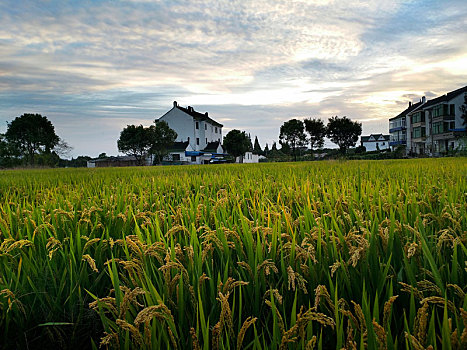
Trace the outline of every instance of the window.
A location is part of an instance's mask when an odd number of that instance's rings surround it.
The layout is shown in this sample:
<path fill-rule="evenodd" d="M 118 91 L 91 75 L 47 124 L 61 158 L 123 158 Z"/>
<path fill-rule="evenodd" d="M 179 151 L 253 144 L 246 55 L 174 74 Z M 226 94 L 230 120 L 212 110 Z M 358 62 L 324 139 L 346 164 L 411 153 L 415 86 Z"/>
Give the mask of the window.
<path fill-rule="evenodd" d="M 414 139 L 418 138 L 425 137 L 425 128 L 423 127 L 417 127 L 413 129 L 413 137 Z"/>
<path fill-rule="evenodd" d="M 173 154 L 172 157 L 173 161 L 180 161 L 180 154 Z"/>
<path fill-rule="evenodd" d="M 424 114 L 423 112 L 416 112 L 418 113 L 413 114 L 412 119 L 412 123 L 416 123 L 423 122 L 425 121 Z"/>
<path fill-rule="evenodd" d="M 191 156 L 191 160 L 192 162 L 196 162 L 196 156 Z"/>
<path fill-rule="evenodd" d="M 211 124 L 211 134 L 213 131 L 213 126 Z"/>
<path fill-rule="evenodd" d="M 205 130 L 207 130 L 207 124 L 203 124 L 205 125 Z"/>
<path fill-rule="evenodd" d="M 208 143 L 208 139 L 206 137 L 205 141 L 206 145 Z"/>
<path fill-rule="evenodd" d="M 435 122 L 437 123 L 433 123 L 432 130 L 432 132 L 434 135 L 443 133 L 444 130 L 443 126 L 443 122 Z"/>
<path fill-rule="evenodd" d="M 215 133 L 217 133 L 217 127 L 215 127 Z"/>
<path fill-rule="evenodd" d="M 196 138 L 196 144 L 199 145 L 199 138 Z"/>
<path fill-rule="evenodd" d="M 196 122 L 196 129 L 199 129 L 199 122 Z"/>

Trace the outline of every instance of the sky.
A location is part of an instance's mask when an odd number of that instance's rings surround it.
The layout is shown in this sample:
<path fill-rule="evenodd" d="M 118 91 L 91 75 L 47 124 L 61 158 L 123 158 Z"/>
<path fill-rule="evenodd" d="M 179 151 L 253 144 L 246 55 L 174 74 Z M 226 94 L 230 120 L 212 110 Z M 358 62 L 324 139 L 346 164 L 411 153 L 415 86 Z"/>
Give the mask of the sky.
<path fill-rule="evenodd" d="M 69 156 L 86 155 L 94 157 L 103 152 L 112 155 L 118 154 L 117 143 L 121 130 L 128 124 L 148 126 L 172 107 L 175 100 L 182 106 L 193 106 L 196 111 L 209 112 L 210 117 L 224 125 L 223 136 L 231 129 L 239 129 L 258 137 L 262 146 L 278 140 L 280 126 L 289 119 L 320 118 L 326 122 L 332 116 L 345 116 L 362 123 L 363 135 L 388 132 L 388 119 L 402 112 L 410 101 L 417 101 L 424 95 L 429 99 L 467 85 L 467 3 L 463 0 L 424 1 L 350 0 L 168 0 L 98 1 L 80 0 L 20 1 L 1 0 L 0 8 L 0 133 L 6 131 L 7 123 L 25 113 L 41 113 L 52 122 L 58 135 L 74 148 Z"/>

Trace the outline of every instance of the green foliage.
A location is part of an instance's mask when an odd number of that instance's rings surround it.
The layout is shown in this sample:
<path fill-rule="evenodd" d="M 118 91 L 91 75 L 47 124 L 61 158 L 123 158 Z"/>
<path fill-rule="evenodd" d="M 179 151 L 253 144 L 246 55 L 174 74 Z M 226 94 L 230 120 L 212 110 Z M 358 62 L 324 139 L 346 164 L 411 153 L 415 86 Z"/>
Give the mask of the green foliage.
<path fill-rule="evenodd" d="M 327 135 L 332 142 L 339 146 L 340 151 L 345 154 L 348 148 L 355 146 L 362 131 L 362 127 L 361 123 L 353 122 L 345 116 L 341 118 L 337 116 L 330 118 L 327 125 Z"/>
<path fill-rule="evenodd" d="M 177 137 L 177 133 L 169 127 L 168 123 L 164 121 L 155 121 L 155 126 L 151 126 L 149 129 L 149 141 L 150 147 L 149 152 L 155 156 L 155 162 L 158 163 L 162 162 L 163 157 L 167 154 L 170 147 L 175 141 Z"/>
<path fill-rule="evenodd" d="M 20 155 L 26 159 L 28 164 L 35 164 L 35 157 L 37 153 L 49 154 L 61 139 L 56 135 L 54 127 L 47 117 L 39 114 L 24 114 L 21 116 L 16 118 L 10 123 L 8 123 L 7 130 L 5 134 L 6 140 L 9 144 L 11 148 L 16 150 Z"/>
<path fill-rule="evenodd" d="M 466 191 L 466 158 L 408 160 L 320 162 L 240 165 L 91 169 L 7 170 L 0 176 L 0 349 L 80 348 L 161 349 L 171 348 L 228 349 L 339 349 L 343 348 L 400 349 L 445 348 L 466 349 L 467 304 Z"/>
<path fill-rule="evenodd" d="M 306 145 L 306 135 L 304 131 L 304 125 L 302 121 L 295 119 L 291 119 L 291 120 L 284 122 L 280 129 L 280 133 L 279 138 L 282 144 L 287 144 L 287 146 L 291 148 L 294 158 L 296 161 L 297 153 L 297 148 L 302 147 Z"/>
<path fill-rule="evenodd" d="M 459 109 L 461 113 L 461 117 L 463 121 L 463 125 L 467 127 L 467 93 L 465 93 L 464 96 L 464 102 L 459 108 Z"/>
<path fill-rule="evenodd" d="M 247 134 L 243 131 L 237 130 L 238 129 L 233 129 L 225 136 L 223 141 L 223 145 L 228 154 L 232 155 L 234 157 L 244 156 L 243 155 L 250 150 L 251 141 Z"/>
<path fill-rule="evenodd" d="M 146 156 L 151 146 L 151 140 L 150 136 L 151 132 L 149 128 L 146 128 L 141 125 L 137 126 L 133 125 L 127 125 L 121 132 L 117 143 L 119 151 L 126 154 L 130 156 L 134 156 L 139 164 L 142 164 L 145 156 Z"/>
<path fill-rule="evenodd" d="M 324 143 L 324 138 L 326 135 L 326 127 L 321 119 L 305 119 L 304 121 L 305 129 L 309 136 L 308 141 L 310 145 L 311 150 L 323 147 Z"/>

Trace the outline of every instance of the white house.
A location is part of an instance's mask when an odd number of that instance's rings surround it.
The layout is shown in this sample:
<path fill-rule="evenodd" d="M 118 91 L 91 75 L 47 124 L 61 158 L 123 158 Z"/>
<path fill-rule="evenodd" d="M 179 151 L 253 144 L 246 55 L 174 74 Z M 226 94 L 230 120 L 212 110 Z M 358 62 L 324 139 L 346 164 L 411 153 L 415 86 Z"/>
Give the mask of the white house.
<path fill-rule="evenodd" d="M 236 157 L 236 163 L 258 163 L 260 159 L 262 159 L 266 157 L 256 154 L 253 153 L 249 151 L 247 152 L 246 152 L 242 160 L 242 156 Z"/>
<path fill-rule="evenodd" d="M 215 121 L 208 116 L 208 112 L 202 113 L 195 111 L 190 105 L 187 108 L 179 106 L 175 100 L 172 108 L 157 120 L 168 122 L 169 127 L 176 131 L 177 135 L 176 142 L 183 142 L 188 141 L 194 151 L 203 151 L 207 145 L 212 142 L 222 142 L 222 129 L 223 125 Z"/>
<path fill-rule="evenodd" d="M 365 147 L 367 152 L 372 151 L 389 149 L 390 147 L 389 143 L 390 139 L 390 135 L 376 134 L 372 134 L 369 136 L 361 136 L 361 146 Z"/>
<path fill-rule="evenodd" d="M 172 108 L 156 121 L 165 121 L 177 134 L 176 142 L 170 150 L 168 156 L 163 159 L 166 161 L 182 164 L 206 164 L 221 160 L 224 154 L 224 151 L 221 145 L 222 139 L 222 129 L 223 125 L 215 121 L 208 116 L 208 112 L 202 113 L 197 112 L 190 105 L 187 108 L 179 106 L 175 100 Z"/>

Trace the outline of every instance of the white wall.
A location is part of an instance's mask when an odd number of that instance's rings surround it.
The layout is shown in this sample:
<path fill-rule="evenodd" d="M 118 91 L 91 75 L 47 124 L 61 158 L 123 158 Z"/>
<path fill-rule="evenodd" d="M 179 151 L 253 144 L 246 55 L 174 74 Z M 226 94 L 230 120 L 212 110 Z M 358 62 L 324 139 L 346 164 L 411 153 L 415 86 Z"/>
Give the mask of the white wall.
<path fill-rule="evenodd" d="M 259 161 L 260 156 L 251 152 L 246 152 L 244 156 L 243 157 L 243 163 L 258 163 Z M 236 163 L 240 163 L 241 156 L 236 158 Z"/>
<path fill-rule="evenodd" d="M 177 132 L 177 136 L 176 141 L 187 141 L 190 137 L 190 144 L 194 150 L 196 145 L 195 132 L 195 126 L 192 117 L 175 107 L 174 107 L 162 116 L 159 120 L 167 122 L 170 128 Z"/>
<path fill-rule="evenodd" d="M 174 107 L 162 116 L 159 120 L 167 122 L 170 128 L 171 128 L 177 132 L 177 137 L 176 141 L 187 141 L 189 137 L 191 147 L 197 151 L 204 149 L 207 145 L 206 138 L 208 143 L 218 141 L 222 142 L 222 131 L 220 127 L 217 127 L 217 133 L 215 131 L 216 127 L 207 121 L 195 121 L 192 116 L 175 107 Z M 198 122 L 199 129 L 196 129 L 196 122 Z M 197 145 L 196 139 L 199 138 L 199 145 Z"/>
<path fill-rule="evenodd" d="M 367 152 L 371 151 L 375 151 L 378 150 L 377 145 L 379 145 L 379 150 L 389 149 L 389 141 L 377 141 L 379 140 L 375 141 L 363 142 L 363 146 L 365 147 Z"/>

